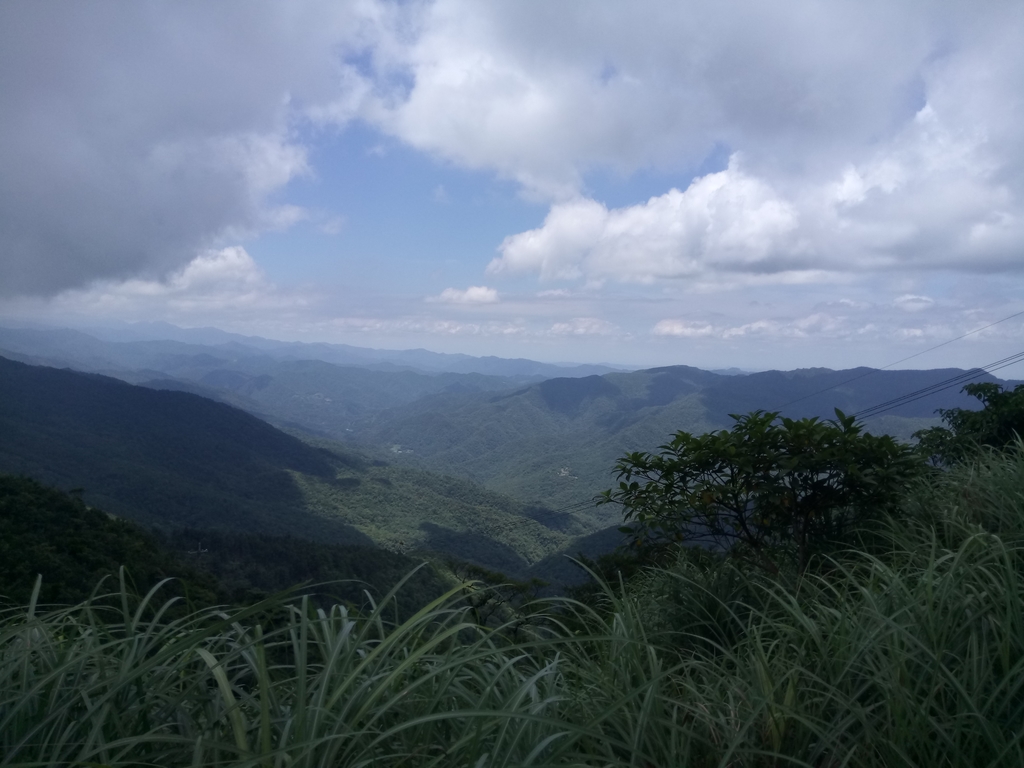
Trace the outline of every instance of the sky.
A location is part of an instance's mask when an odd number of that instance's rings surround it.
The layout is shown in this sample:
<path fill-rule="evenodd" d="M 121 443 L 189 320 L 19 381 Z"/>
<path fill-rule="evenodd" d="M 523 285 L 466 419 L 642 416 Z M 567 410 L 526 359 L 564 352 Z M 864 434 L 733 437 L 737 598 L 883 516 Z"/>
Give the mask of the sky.
<path fill-rule="evenodd" d="M 573 362 L 743 368 L 978 367 L 1023 350 L 1024 306 L 1024 2 L 940 0 L 640 1 L 232 2 L 138 2 L 7 0 L 0 11 L 0 323 L 83 328 L 152 320 L 285 339 Z M 1024 364 L 997 374 L 1024 379 Z"/>

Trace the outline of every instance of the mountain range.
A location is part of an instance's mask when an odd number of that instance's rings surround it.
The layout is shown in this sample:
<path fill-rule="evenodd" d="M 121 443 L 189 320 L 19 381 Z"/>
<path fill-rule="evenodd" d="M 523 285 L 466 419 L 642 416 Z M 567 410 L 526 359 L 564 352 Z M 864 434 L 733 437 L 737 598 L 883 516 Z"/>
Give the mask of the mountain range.
<path fill-rule="evenodd" d="M 678 430 L 701 432 L 730 426 L 730 413 L 777 409 L 787 416 L 833 418 L 835 407 L 852 414 L 903 395 L 940 384 L 963 372 L 955 370 L 806 369 L 786 372 L 706 371 L 684 365 L 632 371 L 593 368 L 409 351 L 367 350 L 343 345 L 293 344 L 202 329 L 144 326 L 104 332 L 106 337 L 65 329 L 0 329 L 0 379 L 0 471 L 22 473 L 66 489 L 81 487 L 89 504 L 152 526 L 215 528 L 297 535 L 345 544 L 384 546 L 394 551 L 444 551 L 510 574 L 524 575 L 575 547 L 595 552 L 616 538 L 617 510 L 593 504 L 596 493 L 612 484 L 615 460 L 629 450 L 654 450 Z M 868 428 L 908 439 L 915 430 L 937 423 L 936 408 L 974 407 L 977 403 L 949 386 L 867 420 Z M 176 338 L 143 338 L 162 333 Z"/>
<path fill-rule="evenodd" d="M 565 363 L 555 364 L 523 359 L 510 359 L 491 356 L 478 357 L 462 354 L 438 353 L 422 349 L 402 350 L 373 349 L 343 344 L 287 342 L 226 332 L 215 328 L 181 328 L 164 322 L 149 322 L 87 329 L 86 334 L 97 340 L 121 343 L 171 341 L 191 345 L 212 346 L 237 352 L 256 352 L 281 360 L 319 360 L 340 365 L 353 365 L 384 370 L 411 369 L 428 372 L 473 373 L 497 376 L 530 377 L 570 377 L 600 374 L 623 368 L 619 366 Z M 0 347 L 7 340 L 30 339 L 30 343 L 38 344 L 43 337 L 52 336 L 55 329 L 0 329 Z"/>
<path fill-rule="evenodd" d="M 790 417 L 835 418 L 836 407 L 850 415 L 895 397 L 943 382 L 963 372 L 955 369 L 898 371 L 809 369 L 787 372 L 774 371 L 727 377 L 683 365 L 633 372 L 621 372 L 575 379 L 551 379 L 505 393 L 437 393 L 381 412 L 354 432 L 351 438 L 369 445 L 390 445 L 397 462 L 467 477 L 490 488 L 535 503 L 541 500 L 557 508 L 582 503 L 611 484 L 614 462 L 627 451 L 654 450 L 679 430 L 699 433 L 731 426 L 730 414 L 775 409 Z M 936 392 L 866 421 L 868 429 L 909 439 L 914 431 L 938 423 L 937 407 L 976 407 L 977 402 L 953 388 Z M 996 380 L 986 374 L 976 380 Z"/>

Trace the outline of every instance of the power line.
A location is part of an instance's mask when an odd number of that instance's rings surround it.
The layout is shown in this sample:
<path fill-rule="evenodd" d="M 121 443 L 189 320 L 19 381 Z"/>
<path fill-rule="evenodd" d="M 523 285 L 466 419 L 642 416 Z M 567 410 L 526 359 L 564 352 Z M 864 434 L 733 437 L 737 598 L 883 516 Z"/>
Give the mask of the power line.
<path fill-rule="evenodd" d="M 1024 351 L 973 369 L 937 383 L 855 413 L 856 418 L 865 418 L 883 413 L 901 405 L 907 404 L 973 379 L 987 372 L 992 372 L 1024 360 Z M 877 369 L 871 369 L 865 373 L 783 404 L 780 409 L 866 377 L 927 353 L 1012 319 L 1024 315 L 1023 310 L 901 359 Z M 543 524 L 542 520 L 553 520 L 560 515 L 597 506 L 593 500 L 577 502 L 551 510 L 545 509 L 534 516 L 522 515 L 521 525 L 531 521 Z"/>
<path fill-rule="evenodd" d="M 1023 351 L 970 370 L 928 386 L 859 411 L 854 416 L 859 419 L 878 415 L 901 405 L 907 404 L 976 378 L 985 373 L 990 373 L 1015 364 L 1024 360 Z M 520 524 L 526 524 L 528 520 L 544 524 L 542 520 L 553 520 L 560 515 L 598 506 L 591 500 L 572 503 L 555 509 L 543 509 L 534 515 L 523 515 Z M 976 333 L 998 323 L 1024 314 L 1021 312 L 971 332 Z M 876 369 L 847 381 L 853 381 L 884 369 Z M 931 349 L 950 343 L 971 334 L 965 334 L 957 339 L 952 339 Z M 838 384 L 814 394 L 825 392 L 842 385 Z M 887 368 L 909 358 L 890 364 Z M 911 357 L 922 354 L 931 350 L 926 350 Z M 801 400 L 814 395 L 808 395 Z"/>
<path fill-rule="evenodd" d="M 1024 350 L 1015 354 L 959 374 L 928 386 L 857 412 L 854 416 L 859 419 L 878 415 L 901 405 L 907 404 L 976 378 L 985 373 L 989 373 L 1015 364 L 1024 360 Z M 544 509 L 534 516 L 524 515 L 516 523 L 525 524 L 529 521 L 537 522 L 543 525 L 543 520 L 553 520 L 559 515 L 597 506 L 594 501 L 580 501 L 554 509 Z M 885 369 L 875 369 L 873 373 Z M 824 392 L 835 387 L 831 387 L 821 392 Z M 984 328 L 971 332 L 976 333 Z M 855 378 L 863 378 L 867 374 Z M 1003 320 L 1017 316 L 1013 315 Z"/>
<path fill-rule="evenodd" d="M 967 337 L 1019 316 L 1024 315 L 1024 311 L 1021 311 L 959 336 L 948 340 L 927 349 L 904 358 L 877 370 L 884 370 L 901 363 L 927 353 L 936 349 Z"/>
<path fill-rule="evenodd" d="M 1015 354 L 988 364 L 979 368 L 975 368 L 931 385 L 890 400 L 862 410 L 854 414 L 857 418 L 865 418 L 874 416 L 902 405 L 907 404 L 973 379 L 983 374 L 1004 368 L 1024 360 L 1024 351 Z"/>
<path fill-rule="evenodd" d="M 869 376 L 930 352 L 1014 318 L 1024 315 L 1024 311 L 1021 311 L 959 336 L 940 343 L 934 346 L 896 361 L 878 369 L 873 369 L 857 376 L 785 403 L 777 408 L 780 410 L 794 404 Z"/>
<path fill-rule="evenodd" d="M 1024 351 L 978 368 L 973 369 L 915 391 L 860 411 L 857 415 L 874 415 L 907 402 L 911 402 L 926 396 L 975 378 L 984 373 L 1006 367 L 1024 359 Z"/>

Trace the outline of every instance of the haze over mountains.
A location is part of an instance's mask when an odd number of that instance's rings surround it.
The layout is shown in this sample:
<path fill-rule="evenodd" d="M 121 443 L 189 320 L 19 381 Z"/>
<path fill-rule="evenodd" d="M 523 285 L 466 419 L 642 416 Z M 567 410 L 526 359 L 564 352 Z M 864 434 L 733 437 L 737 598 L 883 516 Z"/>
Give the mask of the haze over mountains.
<path fill-rule="evenodd" d="M 341 345 L 299 344 L 236 336 L 212 329 L 189 330 L 150 326 L 106 332 L 107 338 L 65 329 L 0 329 L 0 373 L 0 471 L 22 473 L 66 489 L 84 486 L 88 502 L 109 512 L 162 527 L 214 527 L 291 534 L 344 543 L 382 546 L 399 551 L 441 551 L 520 576 L 561 552 L 614 546 L 617 509 L 593 506 L 594 495 L 611 484 L 614 461 L 628 450 L 653 450 L 678 429 L 701 432 L 730 425 L 729 413 L 781 409 L 785 415 L 831 417 L 836 406 L 849 414 L 951 378 L 957 370 L 893 371 L 811 369 L 727 376 L 682 365 L 630 372 L 598 366 L 564 367 L 530 361 L 360 349 Z M 908 438 L 913 431 L 936 422 L 935 408 L 975 406 L 956 386 L 910 402 L 868 422 L 869 428 Z M 139 339 L 161 332 L 178 338 Z"/>
<path fill-rule="evenodd" d="M 317 360 L 342 365 L 350 365 L 387 370 L 406 368 L 429 372 L 476 373 L 499 376 L 528 377 L 582 376 L 606 373 L 620 368 L 608 365 L 574 364 L 553 364 L 524 359 L 508 359 L 491 356 L 475 357 L 470 355 L 432 352 L 424 349 L 398 350 L 371 349 L 343 344 L 288 342 L 231 333 L 214 328 L 181 328 L 167 323 L 153 322 L 89 329 L 85 332 L 62 329 L 26 329 L 0 328 L 0 346 L 12 350 L 52 349 L 66 353 L 74 349 L 76 343 L 84 341 L 96 355 L 93 363 L 124 364 L 140 353 L 142 348 L 129 346 L 107 348 L 95 346 L 95 340 L 124 343 L 141 342 L 176 342 L 189 345 L 217 347 L 225 352 L 246 355 L 260 354 L 280 360 Z"/>

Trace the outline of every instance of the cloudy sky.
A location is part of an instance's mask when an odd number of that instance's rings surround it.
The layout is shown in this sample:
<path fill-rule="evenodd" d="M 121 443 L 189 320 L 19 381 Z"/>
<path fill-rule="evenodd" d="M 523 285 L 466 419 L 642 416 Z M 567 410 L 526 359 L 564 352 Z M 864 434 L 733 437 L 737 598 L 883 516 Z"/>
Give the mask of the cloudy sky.
<path fill-rule="evenodd" d="M 0 11 L 0 322 L 90 326 L 153 320 L 281 338 L 572 361 L 762 368 L 884 366 L 1024 310 L 1024 3 L 943 1 L 629 2 L 134 2 L 7 0 Z M 978 366 L 1024 350 L 1023 315 L 909 360 L 902 367 Z"/>

